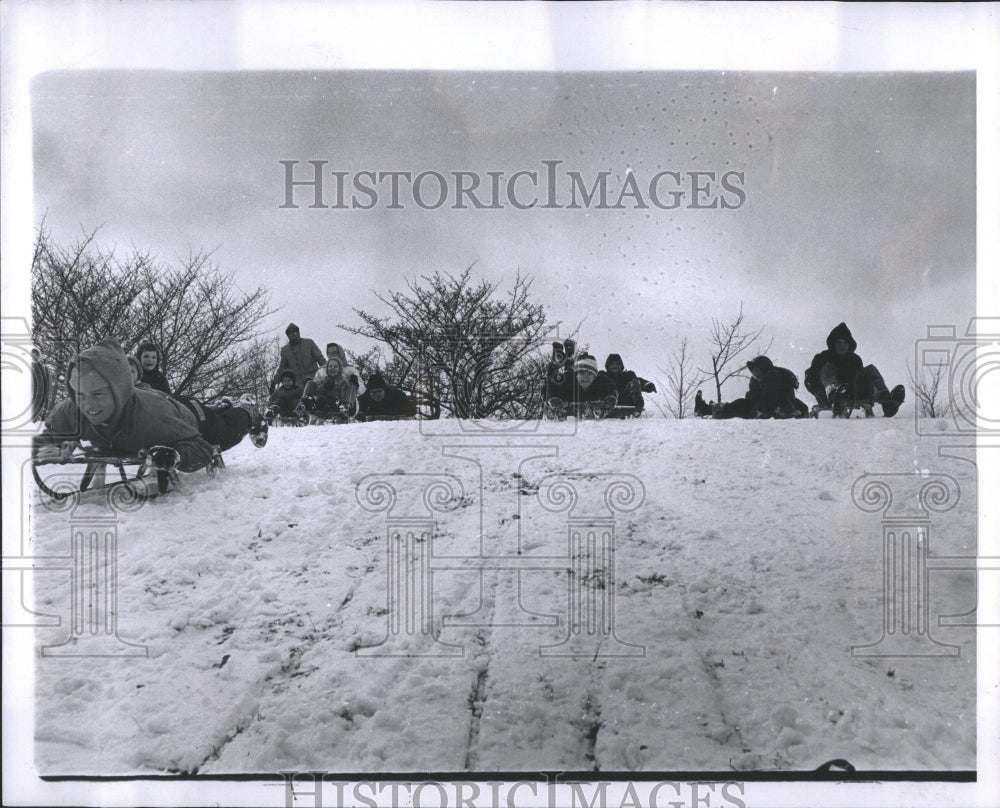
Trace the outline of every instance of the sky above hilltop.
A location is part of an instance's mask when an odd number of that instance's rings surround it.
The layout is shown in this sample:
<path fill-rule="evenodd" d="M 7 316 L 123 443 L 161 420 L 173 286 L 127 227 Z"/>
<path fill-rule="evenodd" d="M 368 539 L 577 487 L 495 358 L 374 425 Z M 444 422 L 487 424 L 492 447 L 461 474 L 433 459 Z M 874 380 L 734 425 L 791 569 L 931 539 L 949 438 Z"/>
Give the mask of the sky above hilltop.
<path fill-rule="evenodd" d="M 360 324 L 352 309 L 382 312 L 374 292 L 387 293 L 433 271 L 457 273 L 474 264 L 473 276 L 508 285 L 516 272 L 534 279 L 534 293 L 564 335 L 573 329 L 601 362 L 614 351 L 643 376 L 654 377 L 686 335 L 703 367 L 712 317 L 731 319 L 742 303 L 749 328 L 764 327 L 773 360 L 801 374 L 833 326 L 844 319 L 854 331 L 862 358 L 881 367 L 891 385 L 900 382 L 927 325 L 964 324 L 975 311 L 975 81 L 972 73 L 831 73 L 661 72 L 530 73 L 391 71 L 261 72 L 59 71 L 37 75 L 31 86 L 35 214 L 61 242 L 98 227 L 102 244 L 147 249 L 167 262 L 203 248 L 244 287 L 267 286 L 279 311 L 267 323 L 278 338 L 291 319 L 320 344 L 336 339 L 359 353 L 371 345 L 340 327 Z M 286 209 L 283 160 L 297 160 L 300 178 L 311 159 L 353 176 L 362 171 L 473 172 L 487 184 L 487 172 L 545 171 L 543 160 L 561 160 L 558 172 L 577 171 L 590 183 L 605 170 L 612 200 L 630 171 L 643 192 L 657 172 L 742 172 L 745 204 L 730 210 L 683 207 L 604 209 L 423 209 L 403 186 L 402 209 L 388 209 L 388 184 L 379 185 L 380 202 L 370 210 L 310 209 L 312 191 L 296 190 L 297 209 Z M 742 384 L 733 382 L 724 395 L 742 395 Z M 336 201 L 331 180 L 324 201 Z"/>

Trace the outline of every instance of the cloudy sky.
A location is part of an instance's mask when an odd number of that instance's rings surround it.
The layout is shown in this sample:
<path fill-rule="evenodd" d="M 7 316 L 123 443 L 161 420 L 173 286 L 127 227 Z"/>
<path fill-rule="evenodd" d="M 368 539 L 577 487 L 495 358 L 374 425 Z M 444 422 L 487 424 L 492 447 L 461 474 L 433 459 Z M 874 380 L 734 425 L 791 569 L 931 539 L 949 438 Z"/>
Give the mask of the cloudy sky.
<path fill-rule="evenodd" d="M 915 343 L 931 324 L 964 324 L 975 311 L 975 75 L 970 72 L 845 73 L 696 71 L 584 72 L 284 71 L 203 72 L 74 70 L 43 72 L 31 82 L 34 212 L 62 242 L 99 227 L 99 241 L 125 250 L 134 244 L 169 261 L 204 248 L 245 287 L 267 286 L 279 311 L 268 323 L 278 337 L 290 319 L 321 344 L 334 339 L 359 352 L 371 344 L 339 327 L 359 323 L 352 309 L 382 311 L 376 297 L 433 271 L 457 273 L 475 263 L 474 276 L 507 284 L 517 271 L 534 279 L 535 295 L 564 333 L 574 329 L 600 360 L 616 351 L 640 374 L 653 377 L 686 335 L 702 363 L 712 317 L 731 318 L 743 303 L 748 326 L 764 328 L 773 360 L 801 374 L 833 326 L 846 319 L 866 361 L 880 365 L 891 385 L 902 380 Z M 399 209 L 390 207 L 389 180 L 376 184 L 380 198 L 371 209 L 311 209 L 312 190 L 295 189 L 296 210 L 285 208 L 285 160 L 296 160 L 296 179 L 311 177 L 310 159 L 328 161 L 323 170 L 346 172 L 345 199 L 371 200 L 350 188 L 358 172 L 436 172 L 449 180 L 448 202 L 436 208 L 437 180 L 423 183 L 422 207 L 402 180 Z M 481 182 L 479 200 L 490 203 L 489 172 L 538 171 L 539 192 L 522 176 L 515 197 L 540 204 L 522 211 L 502 197 L 500 209 L 454 209 L 455 171 L 473 172 Z M 589 187 L 606 171 L 609 205 L 569 208 L 568 172 L 577 172 Z M 649 183 L 662 171 L 677 172 L 686 191 L 677 209 L 661 209 L 649 199 Z M 738 206 L 692 209 L 691 172 L 715 172 L 699 202 L 716 198 Z M 544 161 L 560 161 L 557 207 L 546 208 Z M 646 207 L 633 194 L 612 207 L 631 173 Z M 334 176 L 327 174 L 324 203 L 337 203 Z M 673 179 L 660 174 L 659 199 L 666 205 Z M 718 179 L 728 175 L 743 193 L 722 192 Z"/>

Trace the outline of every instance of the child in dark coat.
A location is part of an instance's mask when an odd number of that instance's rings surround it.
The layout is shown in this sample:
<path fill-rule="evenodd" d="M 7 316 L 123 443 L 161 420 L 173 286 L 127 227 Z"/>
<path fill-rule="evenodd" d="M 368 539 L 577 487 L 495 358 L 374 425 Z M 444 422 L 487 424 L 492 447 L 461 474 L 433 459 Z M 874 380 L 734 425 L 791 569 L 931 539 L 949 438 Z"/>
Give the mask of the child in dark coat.
<path fill-rule="evenodd" d="M 280 383 L 268 399 L 269 409 L 273 416 L 275 408 L 281 417 L 290 419 L 295 417 L 295 410 L 303 395 L 303 388 L 296 385 L 296 379 L 295 372 L 289 368 L 280 373 Z"/>
<path fill-rule="evenodd" d="M 815 355 L 810 366 L 805 373 L 805 386 L 816 398 L 820 405 L 831 405 L 836 409 L 851 401 L 860 400 L 871 400 L 881 404 L 885 418 L 894 416 L 905 399 L 905 387 L 898 385 L 890 392 L 881 374 L 874 365 L 864 365 L 862 360 L 856 352 L 857 344 L 846 324 L 842 321 L 827 336 L 827 350 Z"/>
<path fill-rule="evenodd" d="M 618 397 L 618 406 L 632 406 L 638 414 L 644 410 L 643 392 L 655 394 L 656 390 L 654 383 L 640 377 L 633 371 L 625 369 L 623 361 L 619 354 L 613 353 L 607 357 L 605 364 L 605 370 L 615 387 Z"/>
<path fill-rule="evenodd" d="M 158 346 L 152 342 L 144 342 L 139 345 L 135 355 L 139 362 L 142 373 L 139 381 L 148 387 L 170 395 L 172 391 L 166 378 L 159 368 L 161 358 Z"/>
<path fill-rule="evenodd" d="M 377 370 L 369 378 L 366 384 L 367 389 L 358 399 L 361 414 L 367 417 L 375 418 L 387 416 L 409 417 L 415 416 L 417 411 L 416 404 L 401 390 L 389 384 Z"/>

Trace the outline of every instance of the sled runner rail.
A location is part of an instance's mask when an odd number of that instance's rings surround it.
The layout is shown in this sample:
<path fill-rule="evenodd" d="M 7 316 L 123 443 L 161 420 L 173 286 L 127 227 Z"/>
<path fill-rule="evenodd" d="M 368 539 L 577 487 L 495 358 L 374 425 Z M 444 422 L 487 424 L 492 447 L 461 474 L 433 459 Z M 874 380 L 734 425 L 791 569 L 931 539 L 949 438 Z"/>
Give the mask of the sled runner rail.
<path fill-rule="evenodd" d="M 870 399 L 859 399 L 837 405 L 827 404 L 816 404 L 811 407 L 809 415 L 810 418 L 818 418 L 820 412 L 832 412 L 834 418 L 850 418 L 855 410 L 863 410 L 866 418 L 875 417 L 874 411 L 874 407 L 877 402 Z"/>
<path fill-rule="evenodd" d="M 41 492 L 57 503 L 91 489 L 95 478 L 101 477 L 108 466 L 118 470 L 120 479 L 102 486 L 105 490 L 120 486 L 128 487 L 136 497 L 143 499 L 168 492 L 180 483 L 177 470 L 157 469 L 150 465 L 145 456 L 121 456 L 84 452 L 64 457 L 34 459 L 32 463 L 32 475 Z M 85 465 L 79 487 L 75 490 L 55 490 L 48 485 L 38 471 L 39 466 L 64 466 Z M 205 468 L 208 476 L 214 477 L 217 469 L 225 468 L 225 463 L 218 445 L 213 445 L 213 455 Z M 150 492 L 145 485 L 139 486 L 139 482 L 144 482 L 151 472 L 156 472 L 156 493 Z M 130 477 L 126 471 L 126 466 L 137 466 L 135 475 Z"/>

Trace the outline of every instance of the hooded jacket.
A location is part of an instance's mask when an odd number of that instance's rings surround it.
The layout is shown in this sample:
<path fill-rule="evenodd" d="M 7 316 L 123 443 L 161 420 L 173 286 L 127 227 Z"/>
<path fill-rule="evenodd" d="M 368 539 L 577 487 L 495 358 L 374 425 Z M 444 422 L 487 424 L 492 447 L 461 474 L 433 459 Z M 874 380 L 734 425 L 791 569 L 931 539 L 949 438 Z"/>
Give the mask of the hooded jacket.
<path fill-rule="evenodd" d="M 800 386 L 797 376 L 789 369 L 775 366 L 769 357 L 761 355 L 746 363 L 747 368 L 754 374 L 749 383 L 749 390 L 745 397 L 748 412 L 759 412 L 769 416 L 774 415 L 776 409 L 780 408 L 787 414 L 793 413 L 796 408 L 795 390 Z"/>
<path fill-rule="evenodd" d="M 172 392 L 169 383 L 159 367 L 161 356 L 159 349 L 155 343 L 149 342 L 139 344 L 136 351 L 135 358 L 140 361 L 140 365 L 141 375 L 140 382 L 153 389 L 158 390 L 171 396 Z M 147 370 L 141 366 L 141 354 L 148 351 L 155 351 L 157 358 L 157 365 L 151 370 Z"/>
<path fill-rule="evenodd" d="M 75 363 L 68 368 L 68 396 L 53 411 L 42 434 L 36 437 L 36 446 L 57 445 L 70 440 L 86 440 L 98 449 L 122 456 L 134 456 L 140 451 L 157 445 L 170 446 L 180 453 L 179 470 L 187 472 L 202 468 L 212 460 L 213 448 L 200 434 L 197 419 L 193 412 L 181 402 L 155 390 L 135 389 L 127 359 L 119 343 L 112 339 L 105 339 L 80 353 Z M 72 385 L 74 366 L 81 373 L 95 373 L 106 381 L 112 392 L 114 407 L 112 415 L 104 425 L 92 425 L 76 404 L 76 392 Z"/>
<path fill-rule="evenodd" d="M 610 353 L 605 362 L 605 371 L 614 384 L 616 390 L 620 396 L 625 395 L 631 382 L 638 381 L 639 391 L 630 391 L 630 395 L 634 395 L 640 392 L 655 393 L 656 389 L 654 384 L 648 380 L 640 377 L 633 371 L 625 369 L 625 365 L 620 355 L 616 353 Z M 624 369 L 620 372 L 613 373 L 608 368 L 615 361 Z"/>
<path fill-rule="evenodd" d="M 842 322 L 832 329 L 826 340 L 827 350 L 815 355 L 805 374 L 806 389 L 814 391 L 821 386 L 821 373 L 824 366 L 831 365 L 835 371 L 837 382 L 841 384 L 847 384 L 850 391 L 853 392 L 857 377 L 863 367 L 863 361 L 856 353 L 857 343 L 846 324 Z M 837 354 L 834 345 L 835 341 L 841 338 L 845 339 L 848 344 L 848 352 L 843 355 Z"/>
<path fill-rule="evenodd" d="M 296 386 L 304 387 L 308 381 L 312 379 L 318 369 L 326 364 L 326 357 L 311 338 L 300 338 L 295 344 L 290 340 L 281 348 L 279 364 L 271 380 L 272 389 L 279 383 L 282 370 L 290 369 L 295 373 L 296 381 Z M 291 322 L 286 329 L 286 334 L 299 328 Z"/>
<path fill-rule="evenodd" d="M 416 404 L 401 390 L 389 384 L 379 372 L 375 372 L 369 378 L 366 392 L 358 397 L 360 412 L 365 415 L 376 416 L 380 415 L 411 416 L 417 415 Z M 371 396 L 371 392 L 377 389 L 384 389 L 385 397 L 379 402 L 374 401 Z"/>

